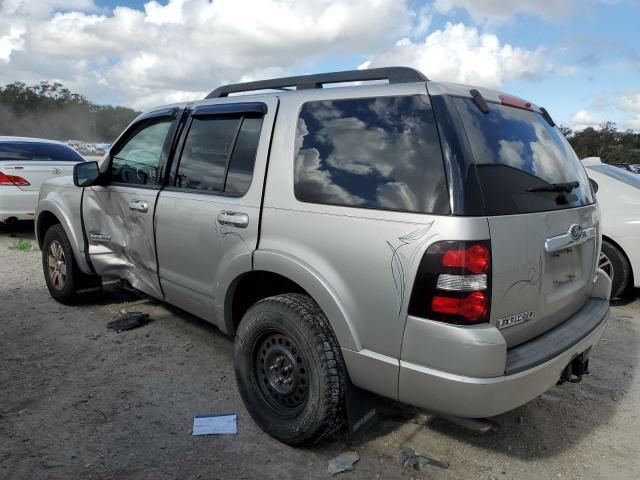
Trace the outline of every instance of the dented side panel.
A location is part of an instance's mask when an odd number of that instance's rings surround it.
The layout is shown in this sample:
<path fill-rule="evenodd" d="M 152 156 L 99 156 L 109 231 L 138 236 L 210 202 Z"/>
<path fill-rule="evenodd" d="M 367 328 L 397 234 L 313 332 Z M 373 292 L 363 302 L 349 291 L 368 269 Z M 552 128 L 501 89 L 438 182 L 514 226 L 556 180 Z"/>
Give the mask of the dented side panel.
<path fill-rule="evenodd" d="M 91 261 L 97 273 L 103 276 L 113 276 L 127 280 L 135 288 L 156 298 L 163 298 L 158 281 L 154 232 L 154 212 L 158 190 L 134 187 L 116 186 L 101 187 L 97 186 L 85 189 L 83 213 Z M 130 209 L 132 202 L 145 202 L 148 209 L 144 212 Z"/>

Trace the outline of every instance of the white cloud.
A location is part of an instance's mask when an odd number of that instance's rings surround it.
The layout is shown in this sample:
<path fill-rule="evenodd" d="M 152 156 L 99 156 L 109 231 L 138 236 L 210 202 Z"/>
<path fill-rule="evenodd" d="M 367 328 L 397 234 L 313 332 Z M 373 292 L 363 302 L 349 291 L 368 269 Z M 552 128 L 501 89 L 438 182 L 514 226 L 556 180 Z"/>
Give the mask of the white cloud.
<path fill-rule="evenodd" d="M 0 6 L 0 62 L 10 62 L 0 70 L 0 84 L 18 80 L 29 82 L 45 79 L 57 80 L 98 100 L 106 98 L 140 108 L 147 107 L 161 99 L 196 98 L 223 82 L 262 78 L 275 72 L 304 71 L 311 64 L 336 55 L 346 56 L 378 51 L 399 37 L 408 34 L 412 25 L 422 29 L 428 27 L 428 13 L 417 16 L 398 0 L 318 0 L 299 2 L 292 0 L 176 0 L 147 2 L 142 10 L 119 6 L 111 11 L 96 9 L 92 0 L 47 0 L 40 2 L 6 0 Z M 21 30 L 9 31 L 8 24 L 19 26 Z"/>
<path fill-rule="evenodd" d="M 640 114 L 640 90 L 631 91 L 626 91 L 621 93 L 617 103 L 618 107 L 621 111 L 628 112 L 636 114 Z"/>
<path fill-rule="evenodd" d="M 580 110 L 573 115 L 570 120 L 572 127 L 577 130 L 583 129 L 587 127 L 596 127 L 605 120 L 601 117 L 586 110 Z"/>
<path fill-rule="evenodd" d="M 455 24 L 447 23 L 443 30 L 437 30 L 428 35 L 423 41 L 415 42 L 407 38 L 400 40 L 387 52 L 375 55 L 361 66 L 368 68 L 380 66 L 399 65 L 412 66 L 420 70 L 433 80 L 467 83 L 494 88 L 499 87 L 507 80 L 537 76 L 552 69 L 551 63 L 547 58 L 546 52 L 541 48 L 532 51 L 501 43 L 498 37 L 493 34 L 482 33 L 475 27 L 466 26 L 461 23 Z"/>

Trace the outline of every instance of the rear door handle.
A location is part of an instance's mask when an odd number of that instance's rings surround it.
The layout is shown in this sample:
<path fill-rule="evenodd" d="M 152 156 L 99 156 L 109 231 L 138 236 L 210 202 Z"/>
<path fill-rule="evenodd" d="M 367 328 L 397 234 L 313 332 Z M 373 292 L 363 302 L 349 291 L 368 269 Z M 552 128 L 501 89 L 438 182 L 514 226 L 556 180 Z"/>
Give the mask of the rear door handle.
<path fill-rule="evenodd" d="M 148 203 L 147 201 L 139 200 L 131 200 L 129 204 L 129 209 L 135 211 L 141 212 L 143 213 L 148 212 Z"/>
<path fill-rule="evenodd" d="M 222 211 L 217 217 L 218 223 L 222 225 L 235 227 L 240 228 L 246 228 L 249 223 L 249 217 L 246 213 L 227 211 Z"/>

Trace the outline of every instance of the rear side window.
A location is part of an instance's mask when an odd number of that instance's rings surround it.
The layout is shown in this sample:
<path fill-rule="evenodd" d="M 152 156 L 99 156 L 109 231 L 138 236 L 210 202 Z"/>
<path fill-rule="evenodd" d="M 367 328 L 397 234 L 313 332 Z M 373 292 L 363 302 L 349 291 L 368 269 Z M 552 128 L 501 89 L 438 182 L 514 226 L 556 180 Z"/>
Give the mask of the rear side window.
<path fill-rule="evenodd" d="M 460 115 L 473 155 L 473 162 L 478 176 L 487 215 L 500 215 L 525 213 L 563 209 L 588 205 L 594 201 L 585 171 L 571 147 L 558 129 L 549 125 L 539 113 L 502 105 L 490 104 L 490 112 L 484 115 L 470 99 L 456 97 L 454 101 Z M 545 187 L 553 190 L 553 184 L 566 184 L 578 181 L 578 186 L 567 192 L 555 191 L 544 191 Z"/>
<path fill-rule="evenodd" d="M 310 102 L 303 105 L 298 119 L 295 158 L 295 195 L 299 201 L 363 208 L 423 213 L 446 214 L 450 213 L 442 155 L 432 108 L 426 95 L 387 97 Z"/>
<path fill-rule="evenodd" d="M 0 161 L 48 161 L 71 162 L 85 162 L 84 158 L 71 148 L 65 145 L 50 143 L 26 142 L 0 142 Z"/>
<path fill-rule="evenodd" d="M 246 193 L 250 187 L 262 124 L 262 118 L 240 117 L 198 117 L 194 118 L 186 138 L 177 172 L 176 187 L 214 193 L 224 192 L 237 197 Z"/>

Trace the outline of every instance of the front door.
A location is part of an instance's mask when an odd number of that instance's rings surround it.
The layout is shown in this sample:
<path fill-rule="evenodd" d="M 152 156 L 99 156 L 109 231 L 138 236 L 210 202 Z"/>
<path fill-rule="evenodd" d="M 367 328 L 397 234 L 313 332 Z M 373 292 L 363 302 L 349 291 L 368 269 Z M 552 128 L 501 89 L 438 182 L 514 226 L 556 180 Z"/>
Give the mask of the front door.
<path fill-rule="evenodd" d="M 162 174 L 177 121 L 178 108 L 151 113 L 132 125 L 111 149 L 108 164 L 103 166 L 104 185 L 85 188 L 82 211 L 91 262 L 97 273 L 103 276 L 114 276 L 127 280 L 133 287 L 158 299 L 163 297 L 158 281 L 154 231 L 154 212 L 157 198 L 162 182 Z"/>
<path fill-rule="evenodd" d="M 232 279 L 252 269 L 252 256 L 258 241 L 261 199 L 272 127 L 277 103 L 275 98 L 262 98 L 256 102 L 241 96 L 236 103 L 208 103 L 195 106 L 185 127 L 172 164 L 170 182 L 160 193 L 156 210 L 156 238 L 160 280 L 166 301 L 214 323 L 221 321 L 224 304 L 224 293 Z"/>

